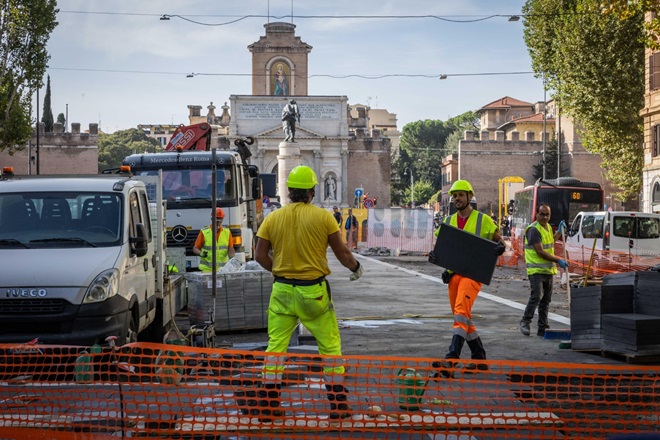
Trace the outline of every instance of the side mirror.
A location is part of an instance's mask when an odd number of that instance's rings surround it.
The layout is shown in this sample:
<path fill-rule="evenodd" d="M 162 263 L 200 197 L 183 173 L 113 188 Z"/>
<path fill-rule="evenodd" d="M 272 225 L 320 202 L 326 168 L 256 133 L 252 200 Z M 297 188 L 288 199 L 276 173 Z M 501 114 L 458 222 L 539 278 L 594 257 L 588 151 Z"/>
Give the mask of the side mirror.
<path fill-rule="evenodd" d="M 136 226 L 136 237 L 130 237 L 129 241 L 133 246 L 133 251 L 137 257 L 141 257 L 147 254 L 148 248 L 148 242 L 147 238 L 146 229 L 144 225 L 139 222 Z"/>

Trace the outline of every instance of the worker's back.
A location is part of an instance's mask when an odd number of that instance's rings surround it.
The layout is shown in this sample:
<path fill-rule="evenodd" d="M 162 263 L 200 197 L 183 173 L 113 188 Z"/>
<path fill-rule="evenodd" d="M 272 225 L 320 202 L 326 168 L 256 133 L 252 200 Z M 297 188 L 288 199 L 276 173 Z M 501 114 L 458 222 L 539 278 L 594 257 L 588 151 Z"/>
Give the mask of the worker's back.
<path fill-rule="evenodd" d="M 339 231 L 337 223 L 331 213 L 309 203 L 298 202 L 289 204 L 269 214 L 264 221 L 259 230 L 258 235 L 270 241 L 273 251 L 273 273 L 280 277 L 300 279 L 314 279 L 330 274 L 326 255 L 329 235 Z"/>

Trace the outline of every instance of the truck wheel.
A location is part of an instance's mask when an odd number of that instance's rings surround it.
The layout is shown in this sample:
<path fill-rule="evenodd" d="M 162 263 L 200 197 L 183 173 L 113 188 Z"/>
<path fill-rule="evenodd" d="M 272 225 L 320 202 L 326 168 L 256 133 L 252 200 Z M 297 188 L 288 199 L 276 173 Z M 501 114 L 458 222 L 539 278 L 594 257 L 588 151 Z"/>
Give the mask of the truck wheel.
<path fill-rule="evenodd" d="M 138 341 L 138 325 L 134 314 L 131 312 L 127 326 L 125 334 L 125 339 L 124 343 L 133 343 Z"/>

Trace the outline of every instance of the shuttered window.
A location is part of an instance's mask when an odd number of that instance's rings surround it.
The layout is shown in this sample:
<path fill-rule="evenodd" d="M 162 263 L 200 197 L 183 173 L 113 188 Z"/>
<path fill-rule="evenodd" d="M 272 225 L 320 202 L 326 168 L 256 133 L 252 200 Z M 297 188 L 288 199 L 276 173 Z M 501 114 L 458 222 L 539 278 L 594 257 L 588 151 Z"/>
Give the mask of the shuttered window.
<path fill-rule="evenodd" d="M 652 54 L 649 58 L 649 67 L 650 75 L 649 79 L 650 83 L 650 90 L 655 90 L 660 89 L 660 51 Z"/>
<path fill-rule="evenodd" d="M 652 135 L 651 144 L 651 152 L 653 157 L 659 156 L 660 154 L 660 124 L 657 124 L 652 126 L 651 135 Z"/>

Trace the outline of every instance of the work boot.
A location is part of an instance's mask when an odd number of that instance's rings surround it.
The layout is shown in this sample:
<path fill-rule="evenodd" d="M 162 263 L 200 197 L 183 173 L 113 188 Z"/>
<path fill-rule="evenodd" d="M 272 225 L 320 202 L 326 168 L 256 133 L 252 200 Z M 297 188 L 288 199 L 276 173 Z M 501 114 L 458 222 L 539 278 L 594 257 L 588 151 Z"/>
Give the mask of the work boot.
<path fill-rule="evenodd" d="M 460 359 L 460 356 L 465 340 L 462 336 L 454 334 L 452 338 L 448 352 L 446 355 L 444 360 L 440 362 L 437 361 L 432 363 L 432 367 L 439 369 L 439 373 L 445 378 L 449 378 L 453 377 L 452 371 L 449 370 L 454 368 L 454 361 L 451 359 Z"/>
<path fill-rule="evenodd" d="M 468 345 L 471 351 L 471 358 L 474 360 L 486 360 L 486 353 L 481 340 L 479 337 L 473 340 L 468 341 Z M 488 371 L 488 365 L 484 363 L 465 363 L 465 369 L 469 370 L 473 370 L 478 369 L 482 371 Z"/>
<path fill-rule="evenodd" d="M 521 321 L 519 325 L 520 330 L 523 335 L 528 336 L 530 335 L 530 324 L 529 322 Z"/>
<path fill-rule="evenodd" d="M 325 384 L 327 392 L 327 397 L 330 402 L 330 406 L 331 410 L 329 418 L 335 420 L 348 418 L 352 416 L 349 405 L 346 403 L 348 390 L 342 384 Z"/>
<path fill-rule="evenodd" d="M 548 327 L 550 326 L 541 327 L 540 325 L 537 332 L 537 336 L 542 337 L 546 336 L 545 335 L 546 329 L 550 328 Z"/>

